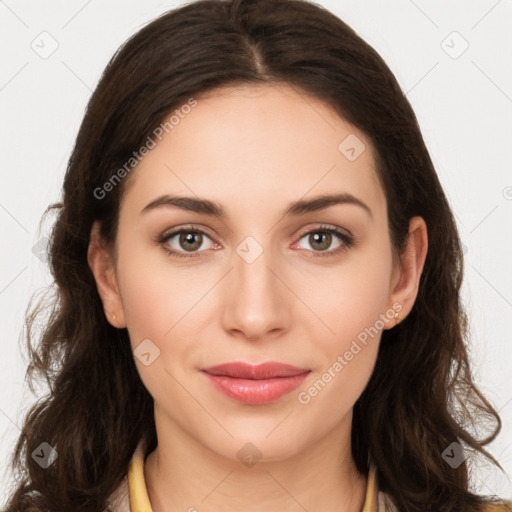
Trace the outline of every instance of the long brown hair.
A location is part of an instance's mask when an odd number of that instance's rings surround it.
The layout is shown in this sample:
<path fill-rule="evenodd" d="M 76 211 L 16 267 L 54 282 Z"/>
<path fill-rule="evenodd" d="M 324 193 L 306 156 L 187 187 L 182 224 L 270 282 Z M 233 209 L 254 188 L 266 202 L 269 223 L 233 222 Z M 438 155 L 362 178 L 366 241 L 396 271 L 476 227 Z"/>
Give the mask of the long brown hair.
<path fill-rule="evenodd" d="M 95 219 L 101 221 L 101 235 L 109 245 L 115 241 L 120 201 L 130 175 L 104 195 L 98 193 L 171 112 L 189 99 L 222 86 L 240 84 L 287 83 L 302 93 L 323 100 L 368 137 L 375 149 L 378 173 L 387 199 L 390 238 L 397 255 L 403 250 L 411 217 L 422 216 L 427 225 L 429 246 L 415 306 L 405 320 L 395 328 L 383 332 L 377 363 L 366 389 L 355 404 L 352 431 L 352 452 L 358 470 L 368 472 L 368 452 L 376 463 L 380 489 L 390 494 L 401 511 L 479 511 L 493 499 L 470 492 L 468 461 L 485 458 L 502 468 L 483 447 L 496 438 L 501 428 L 500 416 L 473 383 L 467 355 L 468 323 L 459 295 L 463 276 L 463 254 L 454 218 L 424 143 L 415 114 L 392 73 L 377 52 L 342 21 L 323 7 L 301 0 L 201 0 L 165 13 L 130 38 L 110 60 L 89 102 L 66 170 L 62 200 L 47 209 L 58 213 L 51 237 L 48 257 L 57 292 L 46 309 L 41 302 L 29 308 L 26 321 L 29 356 L 28 381 L 43 375 L 51 392 L 28 411 L 10 463 L 19 476 L 6 511 L 103 511 L 110 493 L 120 484 L 137 443 L 145 436 L 150 452 L 157 444 L 152 398 L 139 379 L 126 329 L 115 329 L 107 322 L 87 258 L 90 230 Z M 45 441 L 59 454 L 45 470 L 30 455 Z M 441 454 L 456 441 L 469 458 L 454 469 Z M 480 440 L 469 432 L 473 422 L 492 426 L 489 436 Z M 40 337 L 35 335 L 35 322 L 45 310 L 47 315 Z"/>

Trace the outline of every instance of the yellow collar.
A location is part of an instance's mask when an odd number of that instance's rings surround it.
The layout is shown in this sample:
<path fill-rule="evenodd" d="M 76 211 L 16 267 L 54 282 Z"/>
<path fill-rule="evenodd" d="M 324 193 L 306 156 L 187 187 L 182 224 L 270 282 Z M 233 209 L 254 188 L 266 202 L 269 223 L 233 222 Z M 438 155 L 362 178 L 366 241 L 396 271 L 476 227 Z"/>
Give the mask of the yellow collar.
<path fill-rule="evenodd" d="M 147 491 L 144 474 L 145 448 L 145 443 L 142 439 L 136 449 L 129 464 L 128 473 L 128 481 L 130 512 L 152 512 L 152 510 Z M 377 483 L 376 466 L 371 462 L 368 477 L 365 503 L 362 512 L 385 512 L 383 499 L 384 499 L 383 493 L 379 493 Z"/>

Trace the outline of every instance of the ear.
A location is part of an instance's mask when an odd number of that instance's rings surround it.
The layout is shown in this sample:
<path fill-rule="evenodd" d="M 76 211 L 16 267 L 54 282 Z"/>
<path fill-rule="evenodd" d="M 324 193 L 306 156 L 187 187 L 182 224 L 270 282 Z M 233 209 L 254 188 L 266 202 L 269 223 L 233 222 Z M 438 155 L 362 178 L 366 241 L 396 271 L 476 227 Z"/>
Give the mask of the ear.
<path fill-rule="evenodd" d="M 126 327 L 125 317 L 118 286 L 113 256 L 109 250 L 105 248 L 100 236 L 100 225 L 99 221 L 94 221 L 91 231 L 87 257 L 89 266 L 95 278 L 97 289 L 102 301 L 106 317 L 110 324 L 117 328 L 122 328 Z"/>
<path fill-rule="evenodd" d="M 426 224 L 422 217 L 417 216 L 410 219 L 408 238 L 406 247 L 400 256 L 395 268 L 393 275 L 392 286 L 390 298 L 391 304 L 399 303 L 403 309 L 396 309 L 400 316 L 400 322 L 409 314 L 413 307 L 417 296 L 420 279 L 423 269 L 428 249 L 428 236 Z M 393 328 L 396 324 L 388 326 L 388 328 Z"/>

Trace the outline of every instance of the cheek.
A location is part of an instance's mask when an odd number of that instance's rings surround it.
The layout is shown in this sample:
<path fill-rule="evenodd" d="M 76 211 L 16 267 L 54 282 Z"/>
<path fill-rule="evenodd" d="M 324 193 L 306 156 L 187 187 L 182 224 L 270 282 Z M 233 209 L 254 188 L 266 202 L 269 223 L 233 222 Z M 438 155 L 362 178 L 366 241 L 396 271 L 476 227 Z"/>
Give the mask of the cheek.
<path fill-rule="evenodd" d="M 197 272 L 192 268 L 176 265 L 169 261 L 161 249 L 152 247 L 149 251 L 146 242 L 141 240 L 137 243 L 123 242 L 120 236 L 118 265 L 119 285 L 127 325 L 133 345 L 145 338 L 163 340 L 170 336 L 173 329 L 185 315 L 193 315 L 194 305 L 198 303 L 204 293 L 205 283 L 200 280 Z"/>
<path fill-rule="evenodd" d="M 318 357 L 315 378 L 311 386 L 306 389 L 299 402 L 304 404 L 311 403 L 319 415 L 326 407 L 330 412 L 333 423 L 351 408 L 364 390 L 370 378 L 377 358 L 380 340 L 383 328 L 392 325 L 393 311 L 388 311 L 389 289 L 392 267 L 391 250 L 384 239 L 381 244 L 376 244 L 366 250 L 355 253 L 342 265 L 330 268 L 328 277 L 317 275 L 315 281 L 320 286 L 312 287 L 310 280 L 305 280 L 302 293 L 307 293 L 308 305 L 318 318 L 311 316 L 309 338 L 315 341 L 314 351 Z"/>
<path fill-rule="evenodd" d="M 119 285 L 127 327 L 136 365 L 144 385 L 157 402 L 165 403 L 170 397 L 181 398 L 180 389 L 173 378 L 182 383 L 185 374 L 189 371 L 190 352 L 194 350 L 196 338 L 201 324 L 197 316 L 201 314 L 201 308 L 197 306 L 205 292 L 204 282 L 199 282 L 193 271 L 174 267 L 159 250 L 148 250 L 134 244 L 124 244 L 123 250 L 119 252 L 118 267 Z M 149 353 L 149 358 L 143 359 L 144 353 Z"/>
<path fill-rule="evenodd" d="M 325 411 L 329 411 L 329 417 L 326 421 L 326 425 L 334 426 L 353 406 L 364 390 L 372 374 L 378 354 L 379 345 L 383 327 L 392 320 L 391 313 L 386 318 L 386 308 L 388 296 L 387 282 L 378 271 L 371 271 L 354 272 L 340 275 L 340 286 L 330 284 L 328 290 L 329 300 L 320 301 L 320 294 L 311 298 L 312 303 L 316 303 L 318 315 L 329 329 L 322 327 L 323 335 L 318 335 L 318 321 L 313 322 L 317 328 L 316 337 L 312 329 L 309 338 L 315 341 L 313 350 L 317 360 L 314 379 L 298 398 L 299 403 L 312 406 L 306 414 L 325 416 Z"/>
<path fill-rule="evenodd" d="M 353 253 L 338 266 L 316 268 L 309 274 L 301 273 L 300 286 L 297 290 L 297 295 L 303 297 L 312 314 L 306 316 L 312 319 L 307 323 L 316 327 L 316 334 L 311 332 L 311 339 L 322 340 L 323 351 L 331 357 L 335 354 L 348 350 L 352 341 L 358 338 L 364 340 L 369 331 L 382 330 L 382 316 L 386 311 L 389 299 L 392 259 L 389 247 L 384 243 Z M 389 317 L 386 322 L 391 322 Z"/>

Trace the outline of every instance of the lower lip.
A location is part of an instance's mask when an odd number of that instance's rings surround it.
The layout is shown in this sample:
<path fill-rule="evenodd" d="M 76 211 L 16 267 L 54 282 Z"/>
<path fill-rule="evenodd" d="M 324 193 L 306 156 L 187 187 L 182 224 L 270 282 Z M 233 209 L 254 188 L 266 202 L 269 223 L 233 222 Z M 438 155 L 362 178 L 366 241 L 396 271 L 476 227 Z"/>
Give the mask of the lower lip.
<path fill-rule="evenodd" d="M 272 403 L 297 388 L 306 378 L 310 372 L 290 377 L 282 377 L 258 380 L 234 378 L 226 376 L 216 376 L 203 372 L 208 377 L 210 381 L 216 388 L 227 396 L 241 403 L 252 405 L 262 405 Z"/>

